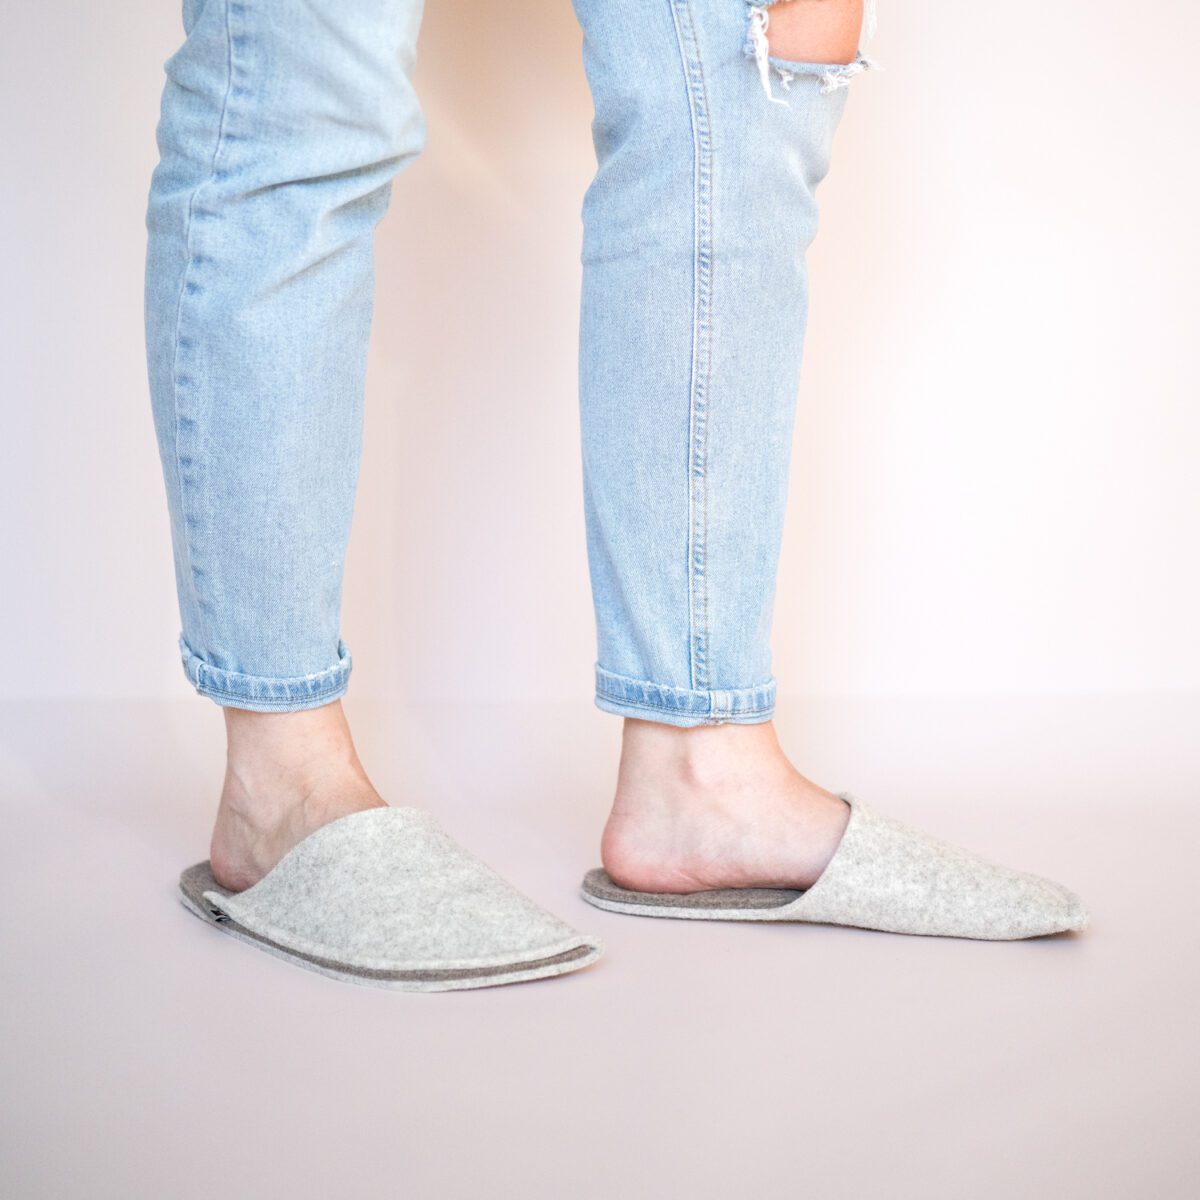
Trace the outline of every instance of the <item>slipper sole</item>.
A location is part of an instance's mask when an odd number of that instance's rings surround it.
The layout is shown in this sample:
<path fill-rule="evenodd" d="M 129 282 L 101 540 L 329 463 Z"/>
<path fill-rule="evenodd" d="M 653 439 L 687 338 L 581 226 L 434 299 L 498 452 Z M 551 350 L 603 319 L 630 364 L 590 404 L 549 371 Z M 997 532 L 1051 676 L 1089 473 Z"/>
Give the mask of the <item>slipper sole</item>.
<path fill-rule="evenodd" d="M 470 989 L 549 978 L 584 967 L 599 958 L 601 952 L 594 946 L 584 945 L 548 957 L 498 966 L 468 968 L 405 970 L 390 971 L 356 967 L 288 948 L 243 926 L 211 905 L 203 893 L 233 894 L 219 885 L 212 876 L 210 864 L 206 861 L 187 869 L 180 878 L 180 899 L 185 908 L 206 923 L 239 940 L 293 964 L 340 981 L 404 991 L 437 991 Z"/>
<path fill-rule="evenodd" d="M 623 888 L 613 882 L 601 867 L 588 872 L 584 879 L 581 891 L 583 899 L 597 908 L 630 915 L 700 920 L 756 921 L 773 920 L 773 911 L 788 905 L 804 894 L 801 890 L 758 888 L 734 889 L 718 889 L 688 893 L 650 893 Z"/>

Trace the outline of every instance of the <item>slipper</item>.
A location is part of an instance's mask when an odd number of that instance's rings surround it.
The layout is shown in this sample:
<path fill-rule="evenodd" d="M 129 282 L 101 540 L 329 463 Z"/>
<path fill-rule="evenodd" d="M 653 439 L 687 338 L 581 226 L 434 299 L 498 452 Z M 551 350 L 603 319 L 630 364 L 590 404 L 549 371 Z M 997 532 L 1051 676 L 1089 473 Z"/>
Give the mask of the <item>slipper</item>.
<path fill-rule="evenodd" d="M 1002 868 L 875 812 L 850 794 L 840 793 L 852 810 L 840 844 L 815 884 L 807 889 L 743 888 L 677 893 L 650 893 L 624 889 L 613 882 L 602 868 L 588 872 L 583 882 L 583 898 L 600 909 L 636 915 L 690 919 L 827 923 L 902 933 L 996 940 L 1011 940 L 1086 928 L 1089 916 L 1081 900 L 1065 888 L 1043 877 Z"/>
<path fill-rule="evenodd" d="M 348 982 L 412 991 L 434 991 L 483 987 L 560 975 L 588 965 L 599 957 L 603 946 L 597 939 L 581 934 L 540 907 L 455 842 L 428 813 L 408 807 L 380 807 L 349 814 L 316 830 L 291 850 L 260 882 L 237 893 L 217 885 L 207 861 L 188 868 L 180 877 L 181 901 L 191 912 L 233 936 L 299 966 Z"/>

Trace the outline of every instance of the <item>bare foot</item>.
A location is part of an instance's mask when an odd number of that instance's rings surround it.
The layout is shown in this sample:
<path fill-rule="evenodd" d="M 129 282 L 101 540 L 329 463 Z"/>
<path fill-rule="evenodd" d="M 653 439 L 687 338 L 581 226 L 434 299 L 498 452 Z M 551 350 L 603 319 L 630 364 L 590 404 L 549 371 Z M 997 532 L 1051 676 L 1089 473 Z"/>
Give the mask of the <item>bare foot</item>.
<path fill-rule="evenodd" d="M 804 779 L 783 754 L 772 723 L 711 725 L 685 729 L 631 718 L 625 720 L 616 798 L 602 838 L 601 857 L 607 873 L 619 886 L 649 892 L 685 892 L 727 887 L 808 888 L 815 882 L 836 850 L 849 817 L 849 807 L 841 798 Z"/>
<path fill-rule="evenodd" d="M 350 813 L 386 805 L 369 780 L 356 753 L 340 700 L 319 708 L 284 714 L 250 712 L 232 708 L 224 708 L 228 745 L 227 769 L 211 844 L 210 859 L 215 881 L 232 890 L 241 890 L 258 882 L 290 849 L 321 826 Z"/>

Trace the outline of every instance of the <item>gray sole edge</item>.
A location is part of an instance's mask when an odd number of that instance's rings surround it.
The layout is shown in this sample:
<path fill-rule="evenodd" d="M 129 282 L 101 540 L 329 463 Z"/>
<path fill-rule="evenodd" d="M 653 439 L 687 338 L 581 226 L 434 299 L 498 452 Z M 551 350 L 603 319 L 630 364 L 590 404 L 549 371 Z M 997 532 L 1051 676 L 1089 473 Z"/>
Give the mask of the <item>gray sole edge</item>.
<path fill-rule="evenodd" d="M 805 893 L 799 890 L 761 887 L 719 889 L 680 894 L 642 892 L 624 888 L 614 882 L 602 867 L 586 872 L 579 891 L 583 899 L 597 908 L 627 915 L 665 917 L 674 919 L 773 922 L 798 919 L 780 915 Z"/>
<path fill-rule="evenodd" d="M 599 909 L 633 916 L 715 921 L 767 922 L 777 922 L 781 919 L 773 915 L 771 909 L 728 909 L 672 906 L 661 904 L 645 904 L 616 901 L 598 897 L 582 889 L 581 897 L 590 904 Z"/>
<path fill-rule="evenodd" d="M 515 964 L 511 966 L 461 971 L 396 973 L 390 977 L 379 973 L 367 974 L 352 968 L 340 968 L 291 950 L 252 933 L 231 920 L 218 921 L 199 907 L 180 887 L 179 898 L 182 905 L 204 923 L 237 940 L 301 968 L 341 982 L 400 991 L 429 992 L 476 989 L 554 977 L 580 969 L 596 961 L 603 950 L 599 944 L 587 943 L 551 958 Z"/>

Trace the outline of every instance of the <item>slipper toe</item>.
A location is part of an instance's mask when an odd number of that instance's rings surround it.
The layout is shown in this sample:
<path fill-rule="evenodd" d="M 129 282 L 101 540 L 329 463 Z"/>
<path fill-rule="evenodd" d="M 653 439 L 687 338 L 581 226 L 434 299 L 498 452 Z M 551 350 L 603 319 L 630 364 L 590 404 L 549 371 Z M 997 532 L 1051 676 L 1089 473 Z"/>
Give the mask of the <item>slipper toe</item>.
<path fill-rule="evenodd" d="M 1082 928 L 1087 914 L 1078 898 L 1052 880 L 1001 866 L 877 812 L 845 794 L 853 812 L 838 850 L 817 882 L 779 916 L 784 919 L 816 920 L 896 932 L 996 940 L 1014 940 Z"/>
<path fill-rule="evenodd" d="M 310 968 L 345 979 L 423 991 L 482 986 L 565 973 L 594 961 L 602 947 L 538 905 L 452 839 L 430 814 L 414 809 L 388 807 L 351 814 L 322 827 L 298 844 L 258 884 L 235 894 L 217 886 L 202 863 L 186 872 L 180 884 L 194 911 L 198 892 L 207 917 L 234 933 Z"/>

